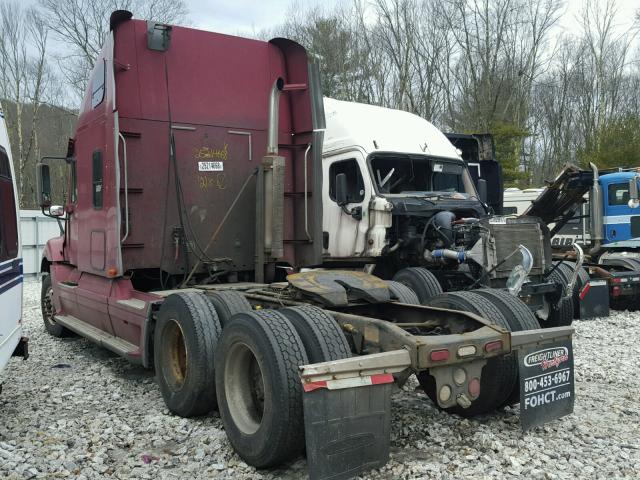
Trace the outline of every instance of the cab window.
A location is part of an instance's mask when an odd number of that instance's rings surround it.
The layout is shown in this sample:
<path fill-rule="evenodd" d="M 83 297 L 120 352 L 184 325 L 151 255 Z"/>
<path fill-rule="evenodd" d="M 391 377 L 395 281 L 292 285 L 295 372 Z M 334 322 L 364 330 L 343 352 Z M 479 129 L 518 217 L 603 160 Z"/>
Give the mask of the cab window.
<path fill-rule="evenodd" d="M 349 160 L 339 161 L 332 164 L 329 170 L 329 192 L 331 200 L 336 201 L 336 178 L 338 174 L 345 173 L 347 180 L 347 203 L 358 203 L 363 201 L 365 196 L 364 183 L 358 163 L 354 158 Z"/>
<path fill-rule="evenodd" d="M 627 206 L 630 197 L 628 184 L 624 183 L 625 184 L 610 184 L 608 187 L 608 204 L 611 206 L 620 206 L 622 205 Z"/>
<path fill-rule="evenodd" d="M 96 108 L 97 106 L 101 104 L 104 98 L 106 78 L 105 77 L 106 70 L 105 65 L 105 59 L 100 59 L 96 65 L 95 72 L 92 81 L 92 88 L 91 105 L 92 109 Z"/>

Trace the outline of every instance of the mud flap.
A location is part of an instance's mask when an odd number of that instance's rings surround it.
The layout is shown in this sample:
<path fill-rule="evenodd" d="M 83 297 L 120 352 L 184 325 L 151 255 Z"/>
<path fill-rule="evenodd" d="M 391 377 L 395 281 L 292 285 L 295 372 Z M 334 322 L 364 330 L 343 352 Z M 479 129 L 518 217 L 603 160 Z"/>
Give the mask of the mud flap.
<path fill-rule="evenodd" d="M 373 383 L 366 386 L 349 387 L 334 389 L 322 387 L 304 393 L 303 400 L 308 469 L 310 479 L 347 479 L 371 469 L 382 467 L 388 462 L 390 443 L 390 397 L 393 385 L 393 377 L 390 373 L 369 377 Z"/>
<path fill-rule="evenodd" d="M 330 479 L 334 480 L 351 478 L 368 470 L 381 467 L 386 464 L 389 458 L 390 437 L 391 395 L 394 380 L 393 373 L 404 371 L 411 363 L 408 353 L 405 349 L 383 353 L 309 365 L 300 367 L 303 386 L 303 403 L 307 459 L 310 480 Z"/>
<path fill-rule="evenodd" d="M 574 404 L 574 364 L 571 338 L 567 339 L 562 339 L 541 345 L 525 346 L 518 351 L 520 384 L 520 417 L 522 429 L 526 430 L 569 414 L 573 412 Z"/>
<path fill-rule="evenodd" d="M 609 309 L 609 287 L 606 279 L 600 280 L 591 280 L 585 284 L 579 294 L 579 303 L 580 307 L 579 318 L 582 320 L 598 317 L 608 317 L 610 312 Z"/>
<path fill-rule="evenodd" d="M 27 360 L 29 357 L 29 351 L 28 344 L 29 340 L 28 337 L 21 337 L 21 338 L 12 355 L 13 356 L 23 357 L 24 360 Z"/>

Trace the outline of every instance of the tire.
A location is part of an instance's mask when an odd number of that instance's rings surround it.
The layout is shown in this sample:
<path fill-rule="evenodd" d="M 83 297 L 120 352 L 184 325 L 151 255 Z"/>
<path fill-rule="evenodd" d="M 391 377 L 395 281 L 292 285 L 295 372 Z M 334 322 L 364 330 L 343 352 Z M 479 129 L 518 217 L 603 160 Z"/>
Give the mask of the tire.
<path fill-rule="evenodd" d="M 549 313 L 546 320 L 540 319 L 541 328 L 546 328 L 571 325 L 574 315 L 574 305 L 572 297 L 567 297 L 561 296 L 559 299 L 555 298 L 546 298 L 549 303 Z M 560 283 L 564 289 L 568 283 L 568 282 L 560 271 L 560 267 L 551 273 L 548 278 L 556 283 Z"/>
<path fill-rule="evenodd" d="M 512 331 L 517 331 L 533 329 L 539 329 L 540 325 L 534 314 L 525 303 L 505 290 L 493 289 L 480 289 L 471 291 L 492 301 L 495 306 L 499 309 L 506 319 L 509 324 Z"/>
<path fill-rule="evenodd" d="M 541 328 L 539 323 L 535 316 L 524 302 L 504 290 L 492 289 L 482 289 L 472 291 L 492 301 L 498 307 L 509 323 L 512 331 L 533 330 Z M 510 393 L 500 406 L 511 405 L 518 403 L 520 398 L 519 368 L 516 355 L 509 355 L 512 357 L 516 371 L 516 381 Z"/>
<path fill-rule="evenodd" d="M 276 310 L 261 310 L 236 314 L 225 327 L 215 356 L 216 364 L 216 385 L 220 415 L 228 437 L 235 450 L 245 462 L 257 468 L 271 467 L 301 455 L 305 445 L 302 397 L 302 385 L 297 367 L 309 363 L 302 340 L 289 320 Z"/>
<path fill-rule="evenodd" d="M 227 324 L 232 316 L 238 313 L 248 312 L 252 310 L 251 304 L 248 301 L 241 293 L 231 290 L 225 291 L 216 291 L 206 294 L 206 299 L 212 303 L 217 313 L 221 325 L 223 326 Z"/>
<path fill-rule="evenodd" d="M 400 283 L 410 288 L 417 296 L 421 305 L 426 305 L 429 299 L 443 293 L 442 288 L 437 279 L 430 271 L 422 267 L 412 267 L 402 269 L 393 276 L 393 281 Z"/>
<path fill-rule="evenodd" d="M 512 354 L 489 358 L 482 370 L 480 394 L 478 398 L 472 401 L 471 406 L 466 409 L 456 406 L 446 408 L 445 411 L 466 417 L 470 417 L 491 412 L 503 403 L 515 386 L 517 375 L 517 366 Z M 503 327 L 510 330 L 509 324 L 500 311 L 492 301 L 482 296 L 472 292 L 448 292 L 432 298 L 429 302 L 430 306 L 446 308 L 474 313 Z M 426 394 L 437 404 L 435 379 L 427 372 L 423 371 L 418 373 L 417 377 Z"/>
<path fill-rule="evenodd" d="M 72 336 L 74 333 L 56 322 L 53 318 L 55 314 L 55 308 L 53 304 L 53 293 L 51 275 L 48 273 L 43 273 L 42 277 L 41 296 L 41 308 L 42 316 L 46 331 L 51 335 L 58 338 Z"/>
<path fill-rule="evenodd" d="M 216 408 L 214 355 L 221 332 L 221 326 L 215 309 L 201 292 L 183 292 L 169 295 L 159 309 L 154 335 L 154 361 L 157 381 L 165 403 L 170 411 L 182 417 L 191 417 L 205 414 Z"/>
<path fill-rule="evenodd" d="M 396 299 L 401 303 L 413 305 L 420 305 L 420 302 L 416 293 L 410 288 L 404 284 L 394 281 L 388 280 L 390 281 L 386 281 L 392 298 Z"/>
<path fill-rule="evenodd" d="M 580 301 L 579 296 L 584 286 L 588 283 L 590 279 L 589 275 L 584 268 L 581 268 L 573 288 L 572 298 L 573 308 L 573 319 L 579 319 L 580 315 Z M 570 280 L 575 269 L 575 264 L 563 262 L 558 268 L 558 269 L 564 278 L 567 284 Z"/>
<path fill-rule="evenodd" d="M 288 318 L 296 330 L 302 341 L 310 363 L 317 363 L 347 358 L 351 356 L 350 347 L 342 330 L 333 317 L 318 307 L 309 305 L 284 308 L 277 310 Z"/>

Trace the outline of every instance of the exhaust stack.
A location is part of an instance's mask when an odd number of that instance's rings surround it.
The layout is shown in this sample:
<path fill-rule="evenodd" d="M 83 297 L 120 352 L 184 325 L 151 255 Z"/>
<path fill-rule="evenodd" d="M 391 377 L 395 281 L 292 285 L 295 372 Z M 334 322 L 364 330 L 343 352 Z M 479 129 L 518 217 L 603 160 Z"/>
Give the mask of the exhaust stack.
<path fill-rule="evenodd" d="M 277 78 L 272 86 L 269 98 L 268 113 L 268 130 L 267 151 L 262 160 L 257 196 L 258 201 L 262 200 L 262 205 L 258 209 L 258 214 L 262 216 L 262 228 L 260 234 L 261 242 L 259 242 L 257 255 L 258 261 L 261 265 L 257 271 L 263 268 L 264 261 L 271 261 L 284 255 L 283 237 L 284 219 L 284 198 L 285 158 L 278 155 L 279 113 L 279 99 L 285 84 L 283 78 Z"/>
<path fill-rule="evenodd" d="M 590 254 L 595 255 L 600 251 L 603 238 L 603 200 L 602 190 L 599 181 L 599 174 L 597 166 L 593 163 L 589 163 L 593 173 L 593 183 L 590 194 L 590 226 L 592 243 L 592 247 L 590 250 Z"/>
<path fill-rule="evenodd" d="M 267 156 L 278 156 L 278 139 L 279 117 L 279 102 L 280 94 L 284 87 L 284 81 L 281 77 L 277 78 L 272 87 L 269 99 L 269 107 L 268 120 L 269 124 L 268 129 L 268 135 Z"/>

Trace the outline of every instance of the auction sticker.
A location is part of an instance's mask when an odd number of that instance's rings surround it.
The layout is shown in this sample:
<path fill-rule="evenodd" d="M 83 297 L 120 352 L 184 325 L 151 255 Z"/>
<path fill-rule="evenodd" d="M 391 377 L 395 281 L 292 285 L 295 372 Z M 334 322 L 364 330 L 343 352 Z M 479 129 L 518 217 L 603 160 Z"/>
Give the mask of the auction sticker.
<path fill-rule="evenodd" d="M 574 367 L 572 345 L 571 340 L 567 340 L 525 349 L 518 351 L 520 382 L 520 413 L 522 429 L 525 430 L 571 413 L 574 407 Z"/>
<path fill-rule="evenodd" d="M 198 163 L 198 167 L 200 172 L 213 171 L 223 171 L 223 162 L 221 161 L 199 161 Z"/>

